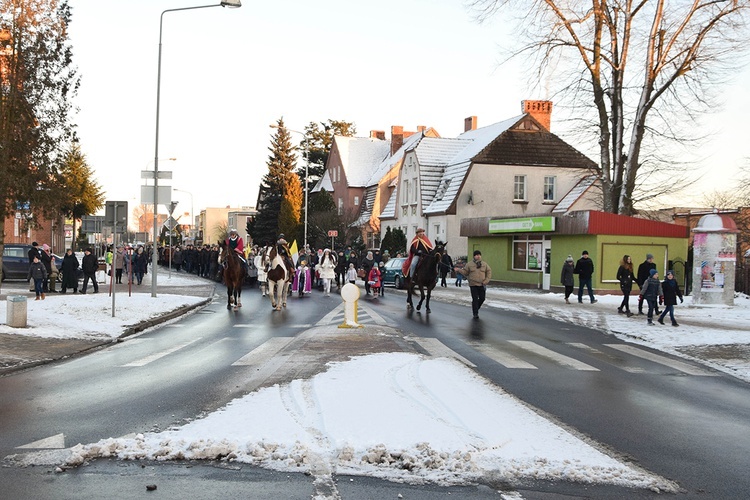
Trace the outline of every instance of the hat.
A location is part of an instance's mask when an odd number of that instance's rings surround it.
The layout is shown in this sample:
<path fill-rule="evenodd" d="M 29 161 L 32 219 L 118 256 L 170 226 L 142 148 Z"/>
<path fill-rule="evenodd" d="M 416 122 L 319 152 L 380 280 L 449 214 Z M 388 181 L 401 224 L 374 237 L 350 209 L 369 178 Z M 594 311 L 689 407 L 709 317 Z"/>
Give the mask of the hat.
<path fill-rule="evenodd" d="M 233 228 L 229 230 L 229 232 L 230 234 L 235 233 L 237 233 L 237 230 Z"/>
<path fill-rule="evenodd" d="M 582 255 L 587 255 L 589 254 L 587 250 L 584 250 L 582 253 Z"/>
<path fill-rule="evenodd" d="M 573 262 L 574 260 L 572 256 L 573 255 L 568 255 L 566 259 L 566 262 Z"/>
<path fill-rule="evenodd" d="M 38 244 L 35 240 L 33 243 L 32 241 L 32 246 L 37 247 L 38 245 Z"/>
<path fill-rule="evenodd" d="M 43 244 L 42 247 L 42 249 L 46 251 L 50 249 L 50 248 L 47 244 Z"/>
<path fill-rule="evenodd" d="M 674 277 L 674 272 L 672 270 L 668 270 L 665 275 L 673 275 Z"/>
<path fill-rule="evenodd" d="M 416 233 L 425 232 L 425 229 L 423 228 L 418 228 L 416 231 Z"/>
<path fill-rule="evenodd" d="M 659 272 L 655 269 L 651 269 L 649 272 L 650 276 L 652 277 Z"/>
<path fill-rule="evenodd" d="M 381 267 L 385 267 L 383 266 L 385 265 L 382 261 L 378 263 L 378 266 Z"/>
<path fill-rule="evenodd" d="M 474 256 L 480 255 L 481 257 L 481 251 L 479 250 L 475 250 L 473 253 Z"/>
<path fill-rule="evenodd" d="M 647 259 L 652 259 L 654 258 L 653 254 L 649 253 L 646 254 L 646 259 L 649 260 Z"/>

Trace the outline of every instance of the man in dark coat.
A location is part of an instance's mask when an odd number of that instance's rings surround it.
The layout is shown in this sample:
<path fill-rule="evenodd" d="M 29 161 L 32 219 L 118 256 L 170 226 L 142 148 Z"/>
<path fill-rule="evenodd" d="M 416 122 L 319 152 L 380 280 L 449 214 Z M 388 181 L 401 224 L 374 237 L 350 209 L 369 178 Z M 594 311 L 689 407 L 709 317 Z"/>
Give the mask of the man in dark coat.
<path fill-rule="evenodd" d="M 653 261 L 655 257 L 650 253 L 648 253 L 644 262 L 639 265 L 636 277 L 636 282 L 641 290 L 645 282 L 649 279 L 651 270 L 656 269 L 656 265 Z M 638 302 L 638 314 L 643 315 L 643 304 L 644 300 L 641 293 Z M 658 307 L 655 314 L 659 314 Z"/>
<path fill-rule="evenodd" d="M 584 250 L 580 259 L 578 260 L 574 269 L 574 273 L 579 275 L 578 303 L 582 303 L 583 288 L 586 286 L 588 290 L 590 301 L 593 304 L 597 302 L 594 296 L 592 286 L 592 278 L 594 270 L 594 266 L 593 262 L 589 257 L 588 251 Z"/>
<path fill-rule="evenodd" d="M 98 259 L 92 252 L 91 248 L 87 248 L 81 265 L 83 272 L 84 279 L 83 280 L 82 288 L 79 293 L 84 294 L 86 293 L 87 286 L 89 279 L 93 282 L 94 293 L 98 293 L 98 283 L 95 275 L 98 269 Z"/>
<path fill-rule="evenodd" d="M 62 276 L 61 293 L 66 293 L 67 288 L 72 288 L 74 293 L 78 293 L 78 274 L 79 262 L 72 249 L 68 249 L 63 259 L 62 266 Z"/>

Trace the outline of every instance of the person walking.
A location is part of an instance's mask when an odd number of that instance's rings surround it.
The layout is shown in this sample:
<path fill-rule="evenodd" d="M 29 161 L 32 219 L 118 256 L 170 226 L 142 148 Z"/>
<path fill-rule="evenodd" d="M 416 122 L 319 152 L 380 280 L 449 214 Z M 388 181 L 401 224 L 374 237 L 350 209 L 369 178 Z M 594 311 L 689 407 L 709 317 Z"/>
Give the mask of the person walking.
<path fill-rule="evenodd" d="M 355 267 L 353 262 L 350 262 L 348 268 L 346 272 L 346 278 L 349 283 L 357 285 L 356 284 L 357 274 L 357 270 Z"/>
<path fill-rule="evenodd" d="M 123 248 L 121 245 L 117 245 L 114 255 L 115 283 L 120 285 L 122 282 L 122 278 L 124 263 Z"/>
<path fill-rule="evenodd" d="M 454 267 L 455 272 L 462 274 L 468 278 L 469 285 L 472 298 L 472 310 L 474 319 L 478 319 L 481 306 L 485 300 L 486 294 L 486 286 L 491 279 L 492 273 L 490 266 L 482 261 L 482 255 L 480 250 L 475 250 L 473 254 L 473 260 L 469 262 L 461 269 Z"/>
<path fill-rule="evenodd" d="M 34 290 L 36 294 L 36 300 L 45 300 L 45 294 L 43 288 L 44 281 L 47 277 L 47 272 L 45 267 L 40 260 L 38 256 L 34 256 L 28 272 L 27 281 L 34 280 Z"/>
<path fill-rule="evenodd" d="M 441 287 L 447 287 L 446 279 L 448 274 L 450 273 L 454 266 L 453 261 L 449 254 L 446 251 L 443 255 L 439 264 L 440 276 L 440 283 Z"/>
<path fill-rule="evenodd" d="M 639 265 L 636 277 L 636 282 L 641 290 L 642 290 L 645 283 L 650 277 L 650 272 L 652 269 L 656 269 L 656 265 L 653 261 L 655 257 L 650 253 L 648 253 L 644 262 Z M 639 294 L 638 309 L 638 314 L 643 316 L 643 293 Z"/>
<path fill-rule="evenodd" d="M 336 277 L 336 281 L 337 289 L 340 289 L 346 282 L 346 275 L 348 264 L 347 260 L 343 251 L 339 249 L 337 257 L 337 264 L 335 269 Z"/>
<path fill-rule="evenodd" d="M 587 288 L 590 299 L 590 303 L 593 304 L 597 302 L 594 296 L 592 286 L 592 278 L 594 271 L 594 263 L 589 257 L 588 251 L 584 250 L 581 257 L 577 262 L 574 269 L 574 273 L 579 275 L 578 303 L 583 303 L 582 298 L 584 286 Z"/>
<path fill-rule="evenodd" d="M 370 272 L 376 265 L 372 251 L 368 251 L 366 255 L 362 260 L 360 267 L 364 270 L 364 274 L 363 279 L 364 279 L 366 295 L 370 295 L 371 291 L 369 281 L 369 276 Z"/>
<path fill-rule="evenodd" d="M 560 282 L 564 286 L 565 290 L 564 301 L 565 299 L 566 304 L 570 304 L 569 297 L 573 293 L 574 285 L 574 267 L 575 269 L 574 261 L 572 255 L 568 255 L 562 266 Z"/>
<path fill-rule="evenodd" d="M 666 314 L 669 313 L 672 325 L 673 326 L 679 326 L 674 317 L 674 307 L 677 303 L 677 297 L 683 304 L 683 297 L 678 284 L 674 277 L 673 271 L 668 270 L 665 279 L 662 283 L 663 301 L 665 308 L 659 317 L 658 322 L 663 325 Z"/>
<path fill-rule="evenodd" d="M 639 300 L 644 300 L 648 303 L 647 324 L 649 325 L 653 325 L 652 319 L 657 303 L 657 299 L 663 302 L 663 292 L 661 284 L 658 278 L 658 273 L 656 269 L 649 270 L 650 276 L 644 283 L 640 291 Z"/>
<path fill-rule="evenodd" d="M 326 248 L 323 253 L 317 266 L 318 273 L 323 284 L 323 288 L 325 296 L 330 296 L 330 293 L 332 280 L 336 278 L 336 270 L 338 263 L 335 255 L 330 249 Z"/>
<path fill-rule="evenodd" d="M 82 288 L 79 293 L 86 294 L 87 285 L 90 278 L 94 289 L 94 293 L 98 293 L 98 283 L 96 279 L 96 272 L 98 268 L 98 261 L 95 255 L 92 254 L 91 248 L 86 248 L 81 267 L 82 267 L 84 279 L 83 280 Z"/>
<path fill-rule="evenodd" d="M 631 257 L 626 254 L 623 258 L 618 269 L 616 277 L 620 284 L 620 288 L 623 294 L 623 298 L 622 302 L 618 308 L 618 313 L 624 313 L 629 317 L 633 316 L 629 307 L 629 299 L 635 277 L 633 273 L 633 266 Z"/>
<path fill-rule="evenodd" d="M 72 288 L 74 293 L 78 293 L 78 277 L 77 273 L 80 264 L 76 256 L 73 252 L 72 247 L 66 250 L 61 267 L 62 273 L 61 293 L 65 294 L 68 288 Z"/>
<path fill-rule="evenodd" d="M 139 245 L 135 254 L 133 258 L 133 271 L 137 285 L 141 285 L 143 278 L 147 271 L 147 255 L 144 250 L 143 246 Z"/>

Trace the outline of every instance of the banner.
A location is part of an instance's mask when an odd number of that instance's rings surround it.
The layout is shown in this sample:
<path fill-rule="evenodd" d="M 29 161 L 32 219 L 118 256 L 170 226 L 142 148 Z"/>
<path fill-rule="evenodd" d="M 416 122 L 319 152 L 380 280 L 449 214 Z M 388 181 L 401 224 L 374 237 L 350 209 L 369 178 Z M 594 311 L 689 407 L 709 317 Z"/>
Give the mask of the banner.
<path fill-rule="evenodd" d="M 294 240 L 290 248 L 291 256 L 295 266 L 297 265 L 298 257 L 298 249 L 297 245 L 296 240 Z"/>

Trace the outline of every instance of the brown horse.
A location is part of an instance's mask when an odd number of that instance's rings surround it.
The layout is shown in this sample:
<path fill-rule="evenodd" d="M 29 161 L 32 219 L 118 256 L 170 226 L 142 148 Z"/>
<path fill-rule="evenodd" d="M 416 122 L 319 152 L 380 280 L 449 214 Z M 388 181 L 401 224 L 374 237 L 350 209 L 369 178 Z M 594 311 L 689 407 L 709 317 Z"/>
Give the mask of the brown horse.
<path fill-rule="evenodd" d="M 277 252 L 277 245 L 270 245 L 264 250 L 262 262 L 267 274 L 268 294 L 272 303 L 272 307 L 276 310 L 281 310 L 282 306 L 286 308 L 286 301 L 291 278 L 294 269 L 290 269 L 284 257 Z"/>
<path fill-rule="evenodd" d="M 419 263 L 413 277 L 410 275 L 405 278 L 405 285 L 407 292 L 407 309 L 411 310 L 414 308 L 412 300 L 413 288 L 418 287 L 420 292 L 420 300 L 416 308 L 418 312 L 426 298 L 426 312 L 430 314 L 430 305 L 431 292 L 436 285 L 439 271 L 438 268 L 443 256 L 447 243 L 443 243 L 436 241 L 435 246 L 430 252 L 422 255 Z"/>
<path fill-rule="evenodd" d="M 234 310 L 242 306 L 240 301 L 242 285 L 245 277 L 245 273 L 239 255 L 233 250 L 227 247 L 226 242 L 222 241 L 219 244 L 221 250 L 220 259 L 224 266 L 223 274 L 224 282 L 227 288 L 227 297 L 228 295 L 227 309 L 234 307 Z"/>

